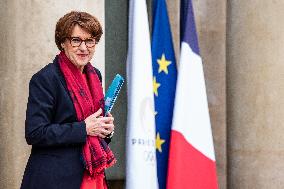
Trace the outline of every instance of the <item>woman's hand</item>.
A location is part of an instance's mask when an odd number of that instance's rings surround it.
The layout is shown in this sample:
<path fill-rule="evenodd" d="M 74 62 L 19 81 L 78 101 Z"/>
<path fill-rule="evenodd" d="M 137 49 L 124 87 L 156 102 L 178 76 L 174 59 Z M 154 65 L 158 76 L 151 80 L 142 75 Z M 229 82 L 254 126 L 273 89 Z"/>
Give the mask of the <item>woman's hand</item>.
<path fill-rule="evenodd" d="M 107 137 L 107 138 L 111 138 L 113 136 L 114 132 L 114 126 L 115 128 L 114 123 L 114 119 L 112 115 L 112 113 L 111 115 L 108 111 L 107 115 L 108 117 L 112 117 L 113 119 L 108 123 L 113 126 L 111 128 L 111 130 L 110 128 L 111 132 Z"/>
<path fill-rule="evenodd" d="M 99 110 L 85 119 L 85 120 L 87 135 L 93 136 L 97 136 L 103 138 L 105 138 L 107 135 L 111 134 L 114 129 L 114 125 L 113 123 L 114 119 L 111 114 L 108 114 L 108 117 L 104 117 L 100 116 L 102 112 L 102 109 L 99 109 Z"/>

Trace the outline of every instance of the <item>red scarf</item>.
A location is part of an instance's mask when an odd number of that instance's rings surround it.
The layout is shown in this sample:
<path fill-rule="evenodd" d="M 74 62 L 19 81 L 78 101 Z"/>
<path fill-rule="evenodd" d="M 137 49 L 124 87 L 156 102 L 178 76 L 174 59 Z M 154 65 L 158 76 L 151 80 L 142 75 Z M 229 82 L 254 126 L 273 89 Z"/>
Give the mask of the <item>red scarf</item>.
<path fill-rule="evenodd" d="M 78 121 L 82 121 L 95 112 L 100 108 L 104 109 L 104 97 L 102 87 L 98 77 L 95 70 L 89 62 L 84 68 L 86 73 L 87 84 L 84 80 L 83 75 L 80 71 L 67 57 L 64 52 L 61 52 L 58 57 L 59 57 L 59 62 L 60 68 L 64 76 L 67 86 L 68 90 L 70 94 L 75 108 Z M 82 151 L 83 157 L 84 162 L 87 173 L 84 174 L 82 186 L 83 185 L 87 185 L 83 183 L 90 182 L 90 177 L 97 182 L 92 182 L 101 185 L 94 188 L 106 188 L 105 184 L 102 184 L 104 179 L 104 170 L 109 167 L 113 165 L 116 161 L 114 156 L 104 139 L 99 137 L 95 137 L 87 136 L 86 142 L 84 146 Z M 82 187 L 80 189 L 89 187 Z"/>

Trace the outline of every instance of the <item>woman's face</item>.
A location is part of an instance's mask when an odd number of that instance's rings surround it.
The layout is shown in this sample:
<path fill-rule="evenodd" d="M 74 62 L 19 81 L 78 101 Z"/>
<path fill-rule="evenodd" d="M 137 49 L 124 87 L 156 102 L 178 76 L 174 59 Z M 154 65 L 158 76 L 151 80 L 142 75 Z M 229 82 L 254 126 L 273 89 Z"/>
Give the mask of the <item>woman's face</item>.
<path fill-rule="evenodd" d="M 81 70 L 82 73 L 84 67 L 92 58 L 94 54 L 95 50 L 95 46 L 91 47 L 87 47 L 86 44 L 87 41 L 80 43 L 80 40 L 86 40 L 86 39 L 94 40 L 91 35 L 91 34 L 84 30 L 78 25 L 75 25 L 70 38 L 65 40 L 65 42 L 61 44 L 64 51 L 66 55 L 73 64 Z M 78 47 L 72 47 L 74 46 L 74 42 L 78 44 L 78 39 L 80 45 Z M 73 46 L 71 44 L 71 39 L 73 39 Z"/>

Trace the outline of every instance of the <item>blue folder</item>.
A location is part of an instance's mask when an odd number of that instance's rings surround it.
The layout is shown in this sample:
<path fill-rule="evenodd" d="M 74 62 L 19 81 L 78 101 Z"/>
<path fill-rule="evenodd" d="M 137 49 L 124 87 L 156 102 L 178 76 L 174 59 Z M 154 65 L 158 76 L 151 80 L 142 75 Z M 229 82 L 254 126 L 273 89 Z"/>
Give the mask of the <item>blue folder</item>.
<path fill-rule="evenodd" d="M 105 95 L 105 115 L 109 112 L 110 112 L 113 107 L 114 104 L 116 100 L 122 86 L 124 82 L 124 78 L 121 75 L 117 74 L 114 78 Z"/>

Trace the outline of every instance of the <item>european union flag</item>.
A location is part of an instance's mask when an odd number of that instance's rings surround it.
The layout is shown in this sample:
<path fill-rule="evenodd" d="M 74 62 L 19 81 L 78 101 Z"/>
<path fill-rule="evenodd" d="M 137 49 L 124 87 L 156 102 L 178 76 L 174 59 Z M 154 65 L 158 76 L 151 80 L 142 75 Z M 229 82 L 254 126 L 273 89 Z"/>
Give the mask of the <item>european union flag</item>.
<path fill-rule="evenodd" d="M 165 0 L 155 0 L 153 8 L 153 21 L 152 44 L 152 53 L 153 75 L 154 98 L 155 102 L 155 109 L 156 113 L 155 117 L 156 125 L 156 144 L 157 166 L 157 170 L 159 186 L 160 189 L 165 189 L 166 187 L 168 159 L 172 118 L 175 94 L 176 86 L 177 74 L 176 63 L 173 46 L 171 33 L 166 4 Z"/>

